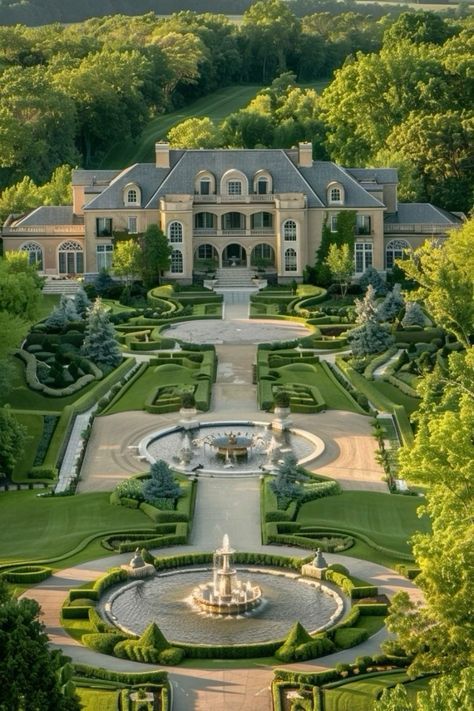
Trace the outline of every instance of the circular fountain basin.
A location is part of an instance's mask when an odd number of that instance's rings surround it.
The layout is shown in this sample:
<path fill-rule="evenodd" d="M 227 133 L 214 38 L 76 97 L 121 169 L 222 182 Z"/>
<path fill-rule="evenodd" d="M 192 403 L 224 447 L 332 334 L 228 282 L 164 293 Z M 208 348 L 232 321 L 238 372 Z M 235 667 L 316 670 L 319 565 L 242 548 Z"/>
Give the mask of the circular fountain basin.
<path fill-rule="evenodd" d="M 209 568 L 201 569 L 194 568 L 161 573 L 147 580 L 123 584 L 106 592 L 99 604 L 99 610 L 107 620 L 126 632 L 141 635 L 151 621 L 155 621 L 167 639 L 174 642 L 205 644 L 251 644 L 284 638 L 294 622 L 298 620 L 310 632 L 320 631 L 333 625 L 343 613 L 344 603 L 339 593 L 318 581 L 302 578 L 295 573 L 279 569 L 242 567 L 237 566 L 238 575 L 244 581 L 250 579 L 253 586 L 260 588 L 262 595 L 261 602 L 251 610 L 235 614 L 225 614 L 200 608 L 193 600 L 193 591 L 200 586 L 206 586 L 213 571 Z"/>
<path fill-rule="evenodd" d="M 151 433 L 141 440 L 138 447 L 140 457 L 152 463 L 159 459 L 167 461 L 175 470 L 184 471 L 198 469 L 203 473 L 218 475 L 241 474 L 259 474 L 275 461 L 271 459 L 270 450 L 274 443 L 278 444 L 280 459 L 286 452 L 293 452 L 300 465 L 304 465 L 321 455 L 325 447 L 323 440 L 309 432 L 297 429 L 280 432 L 276 432 L 269 428 L 269 423 L 237 420 L 227 421 L 201 422 L 198 428 L 190 431 L 179 425 Z M 235 437 L 235 442 L 229 442 L 229 429 Z M 186 450 L 186 461 L 183 455 L 183 450 Z"/>

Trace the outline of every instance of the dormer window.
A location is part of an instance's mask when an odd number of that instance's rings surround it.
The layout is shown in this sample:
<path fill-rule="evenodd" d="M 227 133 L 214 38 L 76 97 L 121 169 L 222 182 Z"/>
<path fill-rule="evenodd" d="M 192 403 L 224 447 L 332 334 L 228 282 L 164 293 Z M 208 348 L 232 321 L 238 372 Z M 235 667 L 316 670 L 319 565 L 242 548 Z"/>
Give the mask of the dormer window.
<path fill-rule="evenodd" d="M 327 196 L 328 204 L 336 205 L 340 205 L 344 204 L 344 191 L 343 186 L 337 183 L 330 183 L 327 188 Z"/>
<path fill-rule="evenodd" d="M 202 170 L 195 176 L 194 183 L 194 191 L 196 195 L 209 196 L 215 194 L 216 190 L 216 184 L 215 177 L 210 171 L 206 170 Z"/>
<path fill-rule="evenodd" d="M 140 189 L 137 185 L 133 183 L 128 183 L 123 190 L 123 200 L 125 206 L 131 206 L 136 207 L 140 205 L 141 201 L 141 193 Z"/>
<path fill-rule="evenodd" d="M 199 191 L 201 195 L 209 195 L 210 193 L 210 180 L 207 178 L 203 179 L 201 179 L 199 185 L 200 190 Z"/>
<path fill-rule="evenodd" d="M 227 184 L 227 191 L 228 195 L 242 195 L 242 182 L 239 180 L 229 180 Z"/>
<path fill-rule="evenodd" d="M 253 190 L 255 194 L 260 195 L 266 195 L 272 193 L 272 178 L 269 172 L 261 168 L 254 176 L 253 181 Z"/>

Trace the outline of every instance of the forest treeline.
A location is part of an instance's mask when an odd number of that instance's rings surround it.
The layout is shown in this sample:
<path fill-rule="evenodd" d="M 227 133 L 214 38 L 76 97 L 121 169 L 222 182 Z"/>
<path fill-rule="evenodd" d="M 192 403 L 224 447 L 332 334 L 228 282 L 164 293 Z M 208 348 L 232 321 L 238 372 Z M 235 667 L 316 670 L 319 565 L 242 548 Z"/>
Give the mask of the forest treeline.
<path fill-rule="evenodd" d="M 173 135 L 173 142 L 191 146 L 201 140 L 203 145 L 291 147 L 299 140 L 311 140 L 315 146 L 315 156 L 354 166 L 391 165 L 399 167 L 402 180 L 402 196 L 408 199 L 430 199 L 449 209 L 469 210 L 472 203 L 473 84 L 471 74 L 473 42 L 472 18 L 444 19 L 433 13 L 404 13 L 394 23 L 348 12 L 337 16 L 321 13 L 298 18 L 282 0 L 264 0 L 251 6 L 238 27 L 222 15 L 182 12 L 162 19 L 151 13 L 136 17 L 117 15 L 68 26 L 61 25 L 0 27 L 0 186 L 10 186 L 28 176 L 37 184 L 45 184 L 59 165 L 95 167 L 113 144 L 137 139 L 149 119 L 231 83 L 257 82 L 274 85 L 260 94 L 246 109 L 227 118 L 225 126 L 197 124 L 184 137 Z M 334 79 L 320 97 L 314 90 L 297 88 L 294 84 L 332 75 Z M 11 192 L 4 191 L 1 200 L 15 203 Z"/>
<path fill-rule="evenodd" d="M 80 0 L 21 0 L 0 0 L 0 23 L 5 25 L 22 24 L 37 26 L 56 22 L 65 23 L 79 22 L 94 17 L 100 17 L 113 14 L 138 15 L 153 12 L 159 15 L 168 15 L 184 10 L 189 10 L 199 13 L 221 13 L 229 15 L 242 15 L 255 0 Z M 350 0 L 287 0 L 287 5 L 298 17 L 323 11 L 338 14 L 350 11 L 373 15 L 377 19 L 388 13 L 396 15 L 408 9 L 401 2 L 399 6 L 382 5 L 372 0 L 360 4 Z M 430 0 L 434 3 L 445 3 L 447 0 Z M 453 3 L 453 14 L 456 10 L 456 3 Z"/>

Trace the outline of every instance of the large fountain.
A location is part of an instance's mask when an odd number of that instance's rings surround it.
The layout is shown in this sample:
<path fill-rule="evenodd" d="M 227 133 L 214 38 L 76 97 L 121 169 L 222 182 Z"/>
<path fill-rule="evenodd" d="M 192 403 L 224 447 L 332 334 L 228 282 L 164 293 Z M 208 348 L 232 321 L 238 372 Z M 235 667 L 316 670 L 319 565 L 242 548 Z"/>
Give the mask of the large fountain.
<path fill-rule="evenodd" d="M 249 581 L 244 584 L 238 579 L 236 570 L 231 567 L 231 557 L 236 551 L 230 547 L 229 537 L 225 533 L 221 548 L 216 549 L 213 559 L 213 581 L 197 586 L 192 593 L 192 601 L 202 610 L 214 613 L 228 615 L 243 613 L 255 607 L 261 602 L 262 592 L 258 585 L 254 585 Z"/>
<path fill-rule="evenodd" d="M 158 459 L 164 459 L 176 470 L 186 472 L 199 470 L 203 473 L 215 474 L 260 474 L 264 471 L 273 471 L 285 454 L 292 452 L 302 466 L 318 457 L 324 450 L 324 442 L 318 437 L 309 432 L 293 429 L 283 432 L 267 422 L 248 421 L 198 422 L 190 429 L 180 425 L 171 427 L 151 434 L 142 439 L 138 446 L 139 457 L 152 463 Z"/>

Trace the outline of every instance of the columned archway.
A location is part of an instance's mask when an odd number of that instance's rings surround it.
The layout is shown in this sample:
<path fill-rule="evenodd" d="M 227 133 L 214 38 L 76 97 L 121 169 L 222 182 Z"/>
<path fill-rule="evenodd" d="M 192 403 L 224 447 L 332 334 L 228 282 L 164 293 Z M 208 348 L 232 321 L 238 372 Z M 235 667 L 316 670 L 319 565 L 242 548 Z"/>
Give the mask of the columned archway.
<path fill-rule="evenodd" d="M 247 267 L 247 253 L 244 247 L 237 243 L 231 243 L 224 248 L 222 255 L 222 267 Z"/>
<path fill-rule="evenodd" d="M 201 271 L 211 271 L 215 269 L 219 266 L 219 254 L 216 248 L 211 244 L 206 243 L 198 246 L 194 252 L 194 268 Z"/>
<path fill-rule="evenodd" d="M 275 261 L 275 252 L 272 246 L 265 243 L 261 243 L 256 245 L 252 250 L 250 259 L 250 263 L 252 267 L 274 267 L 276 262 Z"/>

